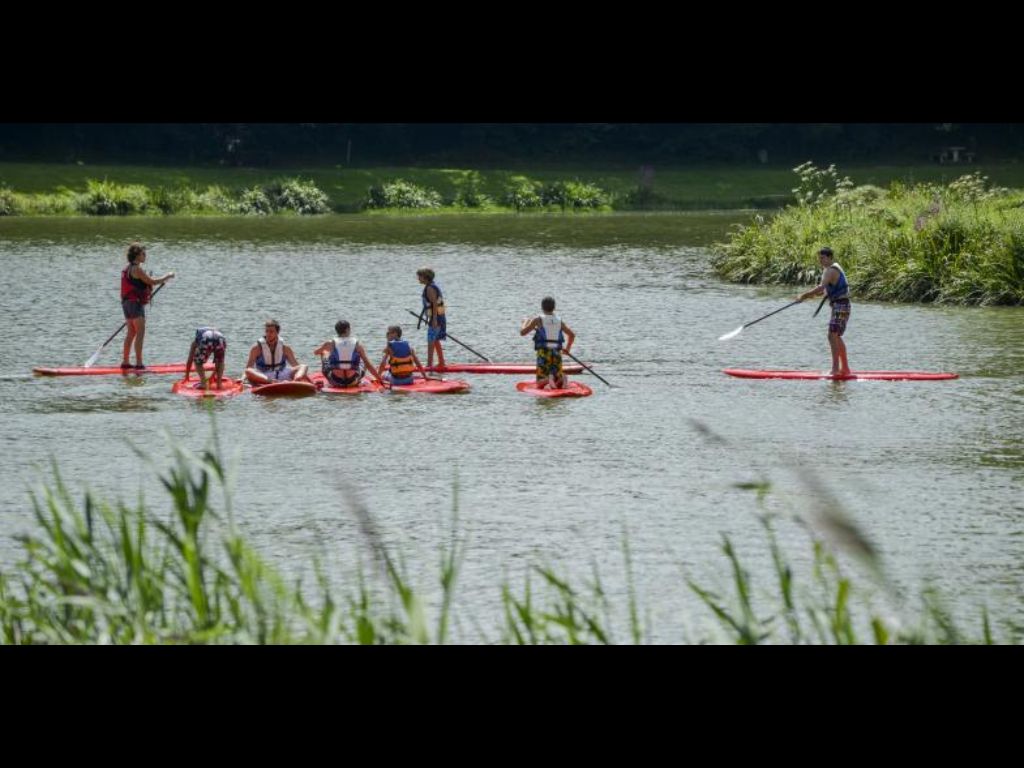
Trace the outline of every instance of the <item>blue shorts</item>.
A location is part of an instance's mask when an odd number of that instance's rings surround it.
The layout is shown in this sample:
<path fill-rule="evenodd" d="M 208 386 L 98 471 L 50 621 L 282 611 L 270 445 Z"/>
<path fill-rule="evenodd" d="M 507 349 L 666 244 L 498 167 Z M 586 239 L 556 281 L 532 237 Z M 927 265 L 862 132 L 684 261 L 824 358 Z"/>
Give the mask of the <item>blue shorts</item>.
<path fill-rule="evenodd" d="M 438 341 L 443 340 L 447 338 L 446 329 L 446 317 L 440 314 L 437 318 L 438 324 L 437 329 L 428 324 L 427 335 L 427 340 L 428 344 Z"/>

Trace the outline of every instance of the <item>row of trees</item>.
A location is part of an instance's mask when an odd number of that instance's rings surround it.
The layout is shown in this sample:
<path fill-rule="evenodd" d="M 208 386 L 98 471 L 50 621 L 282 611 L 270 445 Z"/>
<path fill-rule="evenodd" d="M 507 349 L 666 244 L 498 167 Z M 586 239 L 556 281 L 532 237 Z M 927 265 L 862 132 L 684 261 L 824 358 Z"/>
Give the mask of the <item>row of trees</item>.
<path fill-rule="evenodd" d="M 475 164 L 517 161 L 603 161 L 676 163 L 731 162 L 751 163 L 799 161 L 812 154 L 847 161 L 926 161 L 944 146 L 962 146 L 989 160 L 1003 160 L 1024 155 L 1024 124 L 735 123 L 721 124 L 701 123 L 271 123 L 54 124 L 0 123 L 0 159 L 75 162 L 221 163 L 226 165 L 269 166 L 306 162 L 354 165 L 456 162 Z"/>

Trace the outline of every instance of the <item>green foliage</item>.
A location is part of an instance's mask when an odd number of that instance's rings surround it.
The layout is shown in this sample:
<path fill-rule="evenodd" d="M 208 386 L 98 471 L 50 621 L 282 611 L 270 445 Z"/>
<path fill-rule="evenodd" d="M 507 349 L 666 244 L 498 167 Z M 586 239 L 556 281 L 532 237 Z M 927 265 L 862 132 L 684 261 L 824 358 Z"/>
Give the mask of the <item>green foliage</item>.
<path fill-rule="evenodd" d="M 539 208 L 542 204 L 541 195 L 541 184 L 522 175 L 515 175 L 510 178 L 505 188 L 502 199 L 504 204 L 518 211 L 535 208 Z"/>
<path fill-rule="evenodd" d="M 368 196 L 364 204 L 366 208 L 373 208 L 378 209 L 395 208 L 430 209 L 441 207 L 441 195 L 434 190 L 423 187 L 402 179 L 396 180 L 371 187 L 368 191 Z"/>
<path fill-rule="evenodd" d="M 453 201 L 453 206 L 464 208 L 483 208 L 489 206 L 492 202 L 491 198 L 482 192 L 483 184 L 482 175 L 476 171 L 467 171 L 455 182 L 456 192 Z"/>
<path fill-rule="evenodd" d="M 1020 246 L 1024 231 L 1024 210 L 1020 206 L 1021 196 L 1000 188 L 990 188 L 981 174 L 969 174 L 945 186 L 929 183 L 916 185 L 892 184 L 886 192 L 876 187 L 852 187 L 835 182 L 836 192 L 828 191 L 838 176 L 832 169 L 825 173 L 806 165 L 798 167 L 807 183 L 798 188 L 800 202 L 771 217 L 755 216 L 751 225 L 737 229 L 726 243 L 717 243 L 711 263 L 723 278 L 738 282 L 800 284 L 816 283 L 820 272 L 815 254 L 822 245 L 830 245 L 849 277 L 854 298 L 968 304 L 1024 305 L 1024 274 Z"/>
<path fill-rule="evenodd" d="M 4 186 L 0 186 L 0 216 L 6 216 L 15 215 L 20 212 L 19 202 L 15 193 L 8 187 Z"/>
<path fill-rule="evenodd" d="M 145 212 L 149 206 L 149 197 L 147 188 L 143 185 L 121 184 L 105 180 L 101 181 L 91 179 L 87 181 L 85 194 L 80 197 L 78 203 L 81 211 L 90 215 L 104 216 L 109 215 L 126 215 Z"/>
<path fill-rule="evenodd" d="M 297 178 L 277 180 L 265 189 L 268 198 L 272 201 L 275 209 L 281 211 L 293 211 L 301 215 L 312 215 L 330 212 L 329 198 L 314 182 Z"/>
<path fill-rule="evenodd" d="M 264 188 L 258 185 L 242 191 L 234 207 L 234 212 L 244 215 L 253 215 L 260 216 L 274 213 L 274 204 Z"/>
<path fill-rule="evenodd" d="M 563 210 L 568 209 L 596 209 L 608 205 L 609 199 L 607 193 L 595 185 L 589 184 L 576 180 L 570 181 L 557 181 L 543 187 L 540 193 L 541 203 L 546 206 L 557 206 Z"/>

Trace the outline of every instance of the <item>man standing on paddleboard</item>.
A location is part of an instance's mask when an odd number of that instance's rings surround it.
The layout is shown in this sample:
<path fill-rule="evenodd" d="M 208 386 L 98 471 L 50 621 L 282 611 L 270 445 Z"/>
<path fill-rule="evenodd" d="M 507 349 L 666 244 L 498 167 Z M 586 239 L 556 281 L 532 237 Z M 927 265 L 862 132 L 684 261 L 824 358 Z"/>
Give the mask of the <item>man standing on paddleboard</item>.
<path fill-rule="evenodd" d="M 828 339 L 831 351 L 832 363 L 830 375 L 837 376 L 850 376 L 846 345 L 842 337 L 846 329 L 851 310 L 848 282 L 845 273 L 839 264 L 834 261 L 832 248 L 824 247 L 818 251 L 819 261 L 823 269 L 821 281 L 818 286 L 799 295 L 798 300 L 802 301 L 813 296 L 826 293 L 831 309 L 831 315 L 828 327 Z"/>

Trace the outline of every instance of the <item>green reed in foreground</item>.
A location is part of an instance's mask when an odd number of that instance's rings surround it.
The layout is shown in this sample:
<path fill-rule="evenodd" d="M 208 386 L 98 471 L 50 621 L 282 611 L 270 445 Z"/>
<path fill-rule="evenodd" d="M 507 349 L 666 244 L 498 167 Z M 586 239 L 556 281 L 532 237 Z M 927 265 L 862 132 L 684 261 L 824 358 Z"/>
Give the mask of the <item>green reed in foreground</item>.
<path fill-rule="evenodd" d="M 403 561 L 385 542 L 368 510 L 352 505 L 370 563 L 368 575 L 360 566 L 355 582 L 338 587 L 325 576 L 321 562 L 315 563 L 316 585 L 290 584 L 243 539 L 232 519 L 229 472 L 215 447 L 197 455 L 173 445 L 173 462 L 160 474 L 169 508 L 161 514 L 145 503 L 109 505 L 86 491 L 78 504 L 53 465 L 54 481 L 31 499 L 38 531 L 19 538 L 26 557 L 10 573 L 0 573 L 0 642 L 8 644 L 119 643 L 444 643 L 450 641 L 452 620 L 474 621 L 456 610 L 457 581 L 469 541 L 459 531 L 456 481 L 450 532 L 440 551 L 436 587 L 429 594 L 413 585 Z M 692 578 L 680 579 L 680 590 L 690 589 L 720 623 L 722 633 L 704 632 L 696 641 L 740 643 L 942 643 L 1019 641 L 1019 631 L 1011 627 L 1006 638 L 996 638 L 984 613 L 980 632 L 972 633 L 957 626 L 936 595 L 925 591 L 916 609 L 884 580 L 877 554 L 859 532 L 843 518 L 826 495 L 811 515 L 816 527 L 866 564 L 895 608 L 882 615 L 853 584 L 829 546 L 813 535 L 814 561 L 811 578 L 801 583 L 778 543 L 772 514 L 760 513 L 777 583 L 768 591 L 753 581 L 727 536 L 721 547 L 731 571 L 731 588 L 710 588 Z M 475 628 L 479 642 L 529 643 L 647 643 L 652 635 L 649 616 L 642 624 L 628 539 L 624 531 L 626 605 L 612 603 L 595 565 L 590 581 L 578 585 L 552 565 L 534 565 L 520 589 L 505 581 L 495 585 L 495 605 L 505 617 L 495 628 Z M 768 482 L 740 485 L 755 492 L 759 505 L 773 492 Z"/>

